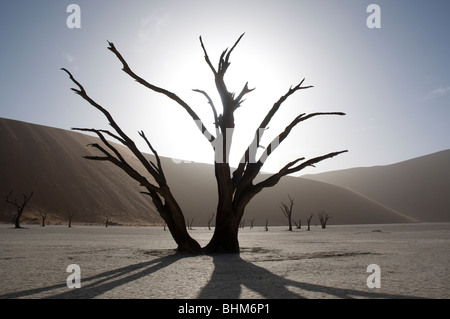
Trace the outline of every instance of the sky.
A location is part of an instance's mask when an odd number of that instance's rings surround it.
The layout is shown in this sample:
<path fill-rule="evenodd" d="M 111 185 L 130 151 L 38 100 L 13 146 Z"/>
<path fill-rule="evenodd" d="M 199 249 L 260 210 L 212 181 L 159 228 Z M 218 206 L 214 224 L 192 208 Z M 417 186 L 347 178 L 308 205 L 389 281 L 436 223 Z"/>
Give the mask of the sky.
<path fill-rule="evenodd" d="M 153 84 L 174 92 L 190 105 L 213 133 L 215 127 L 212 112 L 205 98 L 192 89 L 205 90 L 220 105 L 212 73 L 205 61 L 199 39 L 200 35 L 215 67 L 223 50 L 231 47 L 241 34 L 246 33 L 231 56 L 225 80 L 230 90 L 239 92 L 247 81 L 253 90 L 235 114 L 236 128 L 230 157 L 232 166 L 236 166 L 259 124 L 273 104 L 292 87 L 305 78 L 304 84 L 315 87 L 297 92 L 284 103 L 266 130 L 263 141 L 269 143 L 300 113 L 345 111 L 346 116 L 317 117 L 298 125 L 265 163 L 262 171 L 275 172 L 287 163 L 299 157 L 309 158 L 341 150 L 349 151 L 301 172 L 305 174 L 350 168 L 390 164 L 450 148 L 450 0 L 413 1 L 355 0 L 200 1 L 104 0 L 88 1 L 18 0 L 2 2 L 0 17 L 1 58 L 0 63 L 0 117 L 65 129 L 76 127 L 110 129 L 102 114 L 69 89 L 75 86 L 60 68 L 67 68 L 84 87 L 90 96 L 109 111 L 126 133 L 136 141 L 142 151 L 149 152 L 137 132 L 142 129 L 161 155 L 189 162 L 213 163 L 214 155 L 211 147 L 185 110 L 166 97 L 142 87 L 122 71 L 120 61 L 107 49 L 108 41 L 113 42 L 134 72 Z M 74 19 L 70 4 L 78 5 L 79 19 Z M 372 10 L 370 4 L 377 4 L 377 10 Z"/>

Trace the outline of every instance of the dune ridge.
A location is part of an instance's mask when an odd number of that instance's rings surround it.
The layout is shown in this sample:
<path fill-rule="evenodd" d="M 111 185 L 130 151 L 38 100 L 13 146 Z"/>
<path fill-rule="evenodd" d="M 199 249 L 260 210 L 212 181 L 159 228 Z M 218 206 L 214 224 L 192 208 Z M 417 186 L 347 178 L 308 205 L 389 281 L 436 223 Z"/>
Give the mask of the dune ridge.
<path fill-rule="evenodd" d="M 351 189 L 413 218 L 428 222 L 450 222 L 450 198 L 447 193 L 450 188 L 450 149 L 438 152 L 385 166 L 363 167 L 302 176 L 311 180 L 319 181 Z"/>

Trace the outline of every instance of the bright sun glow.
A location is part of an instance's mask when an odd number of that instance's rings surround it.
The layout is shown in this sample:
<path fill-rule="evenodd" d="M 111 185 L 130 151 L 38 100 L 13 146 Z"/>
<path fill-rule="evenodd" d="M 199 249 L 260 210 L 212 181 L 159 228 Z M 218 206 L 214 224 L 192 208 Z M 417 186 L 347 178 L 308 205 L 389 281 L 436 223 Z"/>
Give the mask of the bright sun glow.
<path fill-rule="evenodd" d="M 248 49 L 240 49 L 239 44 L 231 56 L 231 64 L 225 76 L 225 81 L 229 91 L 238 94 L 248 81 L 249 88 L 256 88 L 253 92 L 246 95 L 243 104 L 235 113 L 235 119 L 236 125 L 230 157 L 231 165 L 237 165 L 246 148 L 251 141 L 258 126 L 272 105 L 288 88 L 284 87 L 283 93 L 276 97 L 264 86 L 264 81 L 269 81 L 277 76 L 271 78 L 263 73 L 269 70 L 262 70 L 259 66 L 264 65 L 261 57 L 256 56 Z M 200 117 L 209 131 L 215 135 L 213 111 L 206 98 L 200 93 L 192 91 L 190 89 L 199 89 L 205 91 L 211 98 L 219 115 L 223 112 L 221 101 L 215 86 L 213 74 L 201 55 L 201 59 L 192 57 L 193 63 L 188 64 L 180 73 L 184 75 L 176 79 L 176 86 L 189 85 L 182 90 L 187 93 L 183 97 Z M 186 160 L 212 163 L 214 157 L 211 148 L 196 127 L 189 119 L 189 115 L 183 110 L 173 123 L 178 127 L 183 127 L 186 134 L 183 138 L 183 145 L 178 148 L 179 153 L 190 154 Z M 218 54 L 224 50 L 211 48 L 206 45 L 213 66 L 217 68 Z M 272 84 L 272 90 L 277 89 L 277 85 Z M 187 152 L 181 152 L 182 147 Z M 193 153 L 192 148 L 197 149 Z M 272 83 L 265 83 L 266 86 Z M 274 138 L 267 134 L 270 138 Z"/>
<path fill-rule="evenodd" d="M 235 127 L 230 155 L 230 165 L 237 166 L 247 148 L 252 141 L 259 125 L 274 103 L 292 87 L 302 81 L 295 69 L 284 69 L 277 51 L 263 50 L 259 47 L 247 44 L 245 35 L 232 53 L 230 59 L 231 64 L 225 76 L 225 82 L 229 91 L 239 94 L 248 81 L 249 88 L 256 89 L 245 96 L 242 105 L 235 113 Z M 216 136 L 213 112 L 205 96 L 192 90 L 196 89 L 205 91 L 211 98 L 218 114 L 223 112 L 220 98 L 215 87 L 214 76 L 204 58 L 200 43 L 194 43 L 181 55 L 173 51 L 166 55 L 161 63 L 151 60 L 145 61 L 143 70 L 152 70 L 147 79 L 152 83 L 172 91 L 190 105 L 210 132 Z M 162 144 L 154 143 L 160 155 L 186 161 L 213 163 L 214 153 L 211 146 L 186 111 L 175 102 L 158 94 L 145 92 L 141 99 L 158 98 L 150 102 L 154 107 L 146 110 L 145 122 L 141 122 L 156 134 L 165 135 L 167 143 Z M 310 97 L 302 91 L 289 98 L 273 118 L 262 138 L 262 145 L 267 146 L 299 113 L 310 112 L 303 107 L 309 105 Z M 292 147 L 288 145 L 295 142 L 295 128 L 290 137 L 283 142 L 274 154 L 270 156 L 264 167 L 264 171 L 275 172 L 288 162 L 304 155 L 303 150 L 304 145 L 297 143 Z M 209 57 L 213 66 L 217 68 L 220 55 L 226 48 L 230 49 L 234 42 L 227 46 L 217 41 L 212 44 L 203 39 Z M 265 148 L 259 148 L 257 156 L 261 155 Z M 307 78 L 304 85 L 311 85 Z"/>

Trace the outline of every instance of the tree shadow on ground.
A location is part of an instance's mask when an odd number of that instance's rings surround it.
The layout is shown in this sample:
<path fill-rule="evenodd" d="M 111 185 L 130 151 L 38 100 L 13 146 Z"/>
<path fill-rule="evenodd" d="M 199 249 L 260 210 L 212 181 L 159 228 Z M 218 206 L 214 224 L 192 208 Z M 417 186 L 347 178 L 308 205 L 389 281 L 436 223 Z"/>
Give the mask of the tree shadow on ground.
<path fill-rule="evenodd" d="M 374 292 L 352 289 L 339 288 L 322 285 L 300 282 L 284 278 L 252 263 L 244 260 L 238 255 L 225 255 L 213 255 L 214 270 L 210 280 L 200 293 L 197 298 L 204 299 L 210 298 L 215 299 L 236 299 L 241 297 L 243 286 L 251 290 L 264 298 L 271 299 L 292 299 L 305 298 L 305 295 L 329 298 L 336 298 L 349 299 L 353 298 L 386 299 L 417 298 L 419 297 Z M 289 287 L 295 288 L 290 291 Z"/>
<path fill-rule="evenodd" d="M 107 292 L 118 287 L 125 285 L 158 271 L 187 256 L 182 254 L 174 253 L 169 253 L 169 255 L 152 260 L 130 265 L 105 272 L 85 278 L 81 277 L 81 288 L 68 289 L 66 282 L 50 286 L 10 293 L 0 295 L 0 299 L 27 298 L 67 299 L 90 299 L 98 297 Z M 41 297 L 43 293 L 45 296 Z"/>
<path fill-rule="evenodd" d="M 208 283 L 203 287 L 198 296 L 199 299 L 237 299 L 241 297 L 243 286 L 257 293 L 257 297 L 272 299 L 283 299 L 304 298 L 312 293 L 316 295 L 334 298 L 383 298 L 387 299 L 400 298 L 419 298 L 412 296 L 400 295 L 331 287 L 322 285 L 300 282 L 284 278 L 243 259 L 238 255 L 233 254 L 213 255 L 214 270 Z M 0 295 L 0 299 L 27 298 L 72 299 L 89 299 L 99 297 L 111 290 L 131 283 L 139 279 L 161 270 L 183 258 L 197 258 L 189 255 L 174 253 L 148 261 L 130 265 L 107 271 L 86 278 L 82 277 L 81 283 L 82 287 L 78 289 L 68 289 L 66 282 L 59 284 Z M 163 290 L 160 298 L 164 298 Z"/>

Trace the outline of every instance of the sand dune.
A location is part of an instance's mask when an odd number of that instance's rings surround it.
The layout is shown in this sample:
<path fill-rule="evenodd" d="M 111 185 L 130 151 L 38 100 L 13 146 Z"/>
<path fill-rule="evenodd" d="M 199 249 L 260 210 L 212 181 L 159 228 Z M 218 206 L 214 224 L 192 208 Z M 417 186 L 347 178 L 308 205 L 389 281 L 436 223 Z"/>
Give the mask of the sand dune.
<path fill-rule="evenodd" d="M 450 150 L 447 150 L 390 165 L 364 168 L 355 168 L 313 175 L 306 175 L 302 177 L 339 186 L 349 188 L 365 195 L 383 204 L 412 217 L 425 221 L 433 222 L 450 221 L 450 198 L 448 194 L 450 187 Z"/>
<path fill-rule="evenodd" d="M 10 120 L 0 119 L 0 132 L 1 148 L 0 169 L 1 175 L 0 196 L 4 197 L 12 189 L 15 195 L 20 197 L 23 192 L 28 193 L 34 190 L 34 195 L 30 203 L 30 208 L 35 214 L 24 213 L 24 217 L 38 216 L 39 211 L 47 211 L 49 215 L 48 222 L 66 222 L 69 213 L 75 213 L 74 222 L 103 223 L 107 217 L 111 217 L 113 221 L 132 224 L 143 222 L 150 223 L 160 221 L 155 210 L 148 199 L 139 193 L 138 186 L 124 174 L 114 166 L 103 163 L 96 163 L 83 159 L 82 155 L 91 154 L 91 149 L 85 146 L 98 140 L 92 137 L 64 130 L 19 122 Z M 10 221 L 14 208 L 1 199 L 0 204 L 1 217 L 3 221 Z"/>
<path fill-rule="evenodd" d="M 94 162 L 83 159 L 82 155 L 92 154 L 95 150 L 85 146 L 90 143 L 99 142 L 97 138 L 70 131 L 0 118 L 0 136 L 1 146 L 0 171 L 1 177 L 0 194 L 6 194 L 12 189 L 16 195 L 26 192 L 34 191 L 35 195 L 30 203 L 30 209 L 23 215 L 30 221 L 38 222 L 40 210 L 49 212 L 48 223 L 65 223 L 69 213 L 75 213 L 74 223 L 103 223 L 109 216 L 115 223 L 128 224 L 152 224 L 162 222 L 148 197 L 139 193 L 140 187 L 125 174 L 110 163 Z M 270 225 L 286 225 L 285 218 L 279 208 L 280 202 L 287 200 L 288 194 L 295 199 L 294 214 L 295 220 L 301 218 L 304 224 L 307 216 L 323 210 L 331 215 L 330 224 L 348 224 L 391 223 L 417 221 L 404 211 L 398 212 L 385 203 L 381 204 L 373 197 L 338 186 L 299 177 L 288 177 L 272 188 L 264 190 L 249 205 L 244 217 L 248 220 L 255 219 L 255 225 L 263 225 L 268 218 Z M 209 215 L 215 211 L 217 197 L 213 169 L 212 165 L 193 163 L 177 163 L 170 159 L 164 157 L 163 164 L 169 183 L 187 218 L 194 219 L 194 226 L 206 225 Z M 13 214 L 13 207 L 0 200 L 0 217 L 3 222 L 10 222 Z M 129 162 L 135 161 L 130 154 L 126 152 Z M 318 220 L 314 217 L 313 224 L 317 224 Z"/>

